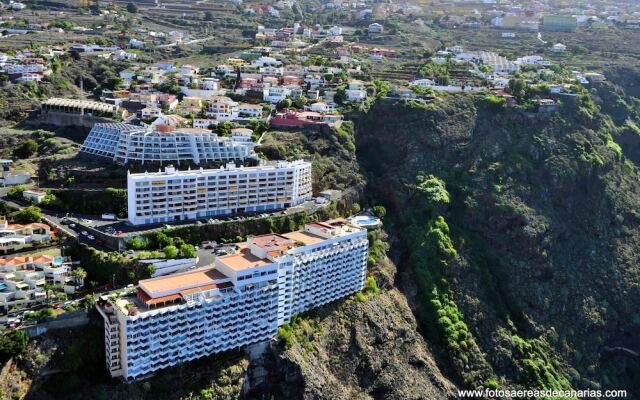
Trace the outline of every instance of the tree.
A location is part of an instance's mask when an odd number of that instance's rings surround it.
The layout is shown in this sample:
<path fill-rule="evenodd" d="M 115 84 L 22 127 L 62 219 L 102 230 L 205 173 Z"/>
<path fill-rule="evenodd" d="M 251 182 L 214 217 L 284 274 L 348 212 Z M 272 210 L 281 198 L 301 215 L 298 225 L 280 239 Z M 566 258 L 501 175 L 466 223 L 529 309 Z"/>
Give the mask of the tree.
<path fill-rule="evenodd" d="M 171 245 L 167 246 L 163 249 L 163 251 L 164 253 L 166 258 L 177 258 L 179 251 L 175 246 Z"/>
<path fill-rule="evenodd" d="M 527 85 L 525 81 L 520 79 L 511 79 L 508 84 L 507 91 L 512 95 L 519 101 L 523 100 L 527 94 Z"/>
<path fill-rule="evenodd" d="M 47 300 L 48 300 L 50 296 L 50 292 L 54 291 L 55 289 L 55 285 L 50 283 L 45 283 L 43 287 L 44 290 L 46 295 Z"/>
<path fill-rule="evenodd" d="M 231 130 L 234 126 L 228 121 L 223 121 L 219 123 L 218 123 L 215 130 L 218 135 L 220 136 L 227 137 L 231 136 Z"/>
<path fill-rule="evenodd" d="M 21 158 L 29 158 L 38 151 L 39 147 L 38 143 L 32 139 L 28 139 L 22 144 L 14 150 L 14 156 Z"/>
<path fill-rule="evenodd" d="M 150 278 L 155 274 L 156 270 L 156 268 L 154 264 L 148 264 L 145 269 L 144 274 L 145 274 L 145 278 Z"/>
<path fill-rule="evenodd" d="M 278 111 L 282 111 L 280 110 L 291 108 L 292 104 L 292 103 L 291 99 L 287 98 L 281 101 L 276 104 L 276 108 Z"/>
<path fill-rule="evenodd" d="M 83 304 L 86 309 L 90 309 L 94 307 L 96 302 L 94 295 L 88 294 L 84 297 L 83 302 Z"/>
<path fill-rule="evenodd" d="M 174 242 L 172 238 L 168 236 L 163 232 L 155 232 L 148 236 L 149 244 L 144 247 L 139 248 L 141 249 L 145 248 L 148 249 L 161 249 L 170 245 L 174 245 Z M 145 239 L 140 239 L 143 240 Z"/>
<path fill-rule="evenodd" d="M 293 104 L 294 104 L 296 108 L 303 109 L 304 107 L 308 102 L 306 97 L 302 95 L 298 97 L 297 97 L 294 102 Z"/>
<path fill-rule="evenodd" d="M 24 330 L 13 330 L 6 334 L 0 337 L 0 359 L 6 359 L 17 355 L 23 352 L 27 346 L 28 340 L 28 336 Z"/>
<path fill-rule="evenodd" d="M 34 206 L 30 206 L 22 209 L 11 214 L 15 221 L 20 224 L 26 224 L 38 222 L 41 220 L 42 216 L 41 209 Z"/>
<path fill-rule="evenodd" d="M 384 206 L 380 205 L 377 205 L 372 208 L 373 213 L 381 219 L 385 219 L 384 218 L 386 215 L 386 209 Z"/>
<path fill-rule="evenodd" d="M 212 12 L 211 11 L 207 11 L 206 13 L 205 11 L 205 21 L 213 21 L 214 17 Z"/>
<path fill-rule="evenodd" d="M 134 3 L 130 2 L 129 2 L 126 7 L 126 10 L 130 13 L 136 13 L 138 12 L 138 8 Z"/>
<path fill-rule="evenodd" d="M 146 248 L 148 243 L 147 241 L 142 239 L 139 237 L 133 237 L 126 243 L 128 248 L 135 250 L 142 250 Z"/>
<path fill-rule="evenodd" d="M 83 284 L 87 276 L 87 273 L 83 268 L 79 267 L 72 271 L 72 273 L 73 277 L 77 285 L 78 284 Z"/>
<path fill-rule="evenodd" d="M 186 258 L 195 258 L 196 256 L 196 251 L 194 246 L 189 244 L 183 244 L 180 248 L 180 253 L 181 257 Z"/>
<path fill-rule="evenodd" d="M 334 95 L 334 99 L 335 103 L 339 105 L 343 105 L 346 101 L 347 99 L 346 90 L 344 86 L 342 86 L 337 89 L 335 94 Z"/>
<path fill-rule="evenodd" d="M 118 88 L 120 86 L 124 84 L 124 80 L 122 78 L 115 76 L 113 76 L 109 78 L 105 84 L 105 87 L 109 89 L 114 90 Z"/>

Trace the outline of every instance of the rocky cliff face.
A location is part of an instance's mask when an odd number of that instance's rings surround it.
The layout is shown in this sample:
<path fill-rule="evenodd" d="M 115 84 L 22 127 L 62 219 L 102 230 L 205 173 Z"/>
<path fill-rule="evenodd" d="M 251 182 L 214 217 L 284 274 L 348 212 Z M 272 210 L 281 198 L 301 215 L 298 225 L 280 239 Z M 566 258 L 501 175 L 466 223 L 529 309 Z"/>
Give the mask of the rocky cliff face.
<path fill-rule="evenodd" d="M 269 372 L 266 382 L 252 392 L 251 397 L 262 398 L 347 399 L 454 399 L 454 386 L 442 373 L 437 365 L 432 351 L 418 332 L 416 322 L 405 297 L 393 284 L 395 268 L 391 261 L 384 259 L 372 270 L 382 285 L 380 293 L 367 296 L 363 302 L 353 297 L 324 307 L 302 318 L 311 326 L 309 340 L 297 340 L 291 348 L 283 351 L 276 344 L 266 355 L 266 368 Z"/>
<path fill-rule="evenodd" d="M 640 299 L 640 275 L 638 253 L 640 249 L 640 175 L 634 162 L 624 156 L 626 150 L 617 144 L 620 130 L 614 121 L 585 95 L 574 102 L 567 100 L 559 112 L 550 116 L 531 115 L 510 110 L 497 111 L 486 108 L 482 96 L 443 96 L 428 105 L 379 103 L 357 123 L 358 157 L 369 183 L 368 193 L 375 202 L 385 203 L 392 218 L 391 232 L 401 235 L 409 224 L 427 225 L 427 214 L 419 213 L 415 176 L 432 174 L 443 180 L 452 200 L 446 210 L 441 210 L 449 224 L 453 247 L 458 251 L 440 272 L 481 351 L 475 355 L 490 366 L 487 374 L 494 377 L 490 384 L 505 387 L 625 388 L 636 391 L 640 366 L 638 357 L 640 320 L 636 305 Z M 454 372 L 468 384 L 487 384 L 474 379 L 459 358 L 451 360 Z M 401 268 L 415 273 L 416 265 L 406 259 Z M 411 255 L 414 250 L 405 246 L 404 251 Z"/>

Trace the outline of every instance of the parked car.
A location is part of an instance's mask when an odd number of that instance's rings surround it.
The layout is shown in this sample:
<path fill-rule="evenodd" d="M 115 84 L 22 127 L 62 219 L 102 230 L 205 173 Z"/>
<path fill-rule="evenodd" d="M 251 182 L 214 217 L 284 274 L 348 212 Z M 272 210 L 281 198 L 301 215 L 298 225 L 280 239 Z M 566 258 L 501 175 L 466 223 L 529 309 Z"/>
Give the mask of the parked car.
<path fill-rule="evenodd" d="M 75 223 L 71 223 L 70 222 L 69 227 L 74 228 L 76 227 L 76 224 Z"/>
<path fill-rule="evenodd" d="M 89 240 L 93 240 L 96 238 L 92 235 L 89 235 L 87 236 Z"/>
<path fill-rule="evenodd" d="M 82 232 L 81 230 L 81 235 L 86 236 L 88 235 L 88 232 L 83 230 Z"/>

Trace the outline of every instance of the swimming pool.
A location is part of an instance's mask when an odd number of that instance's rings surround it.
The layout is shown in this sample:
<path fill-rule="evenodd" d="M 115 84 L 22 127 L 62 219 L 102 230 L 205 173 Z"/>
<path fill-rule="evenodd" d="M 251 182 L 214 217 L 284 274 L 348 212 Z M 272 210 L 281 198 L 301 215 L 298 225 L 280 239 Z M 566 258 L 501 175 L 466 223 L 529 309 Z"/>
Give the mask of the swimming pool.
<path fill-rule="evenodd" d="M 52 265 L 57 266 L 61 265 L 64 262 L 64 258 L 62 257 L 55 257 L 52 263 Z"/>
<path fill-rule="evenodd" d="M 366 215 L 362 215 L 360 216 L 356 216 L 351 219 L 352 222 L 360 226 L 367 227 L 372 227 L 377 226 L 381 223 L 379 219 L 375 217 Z"/>

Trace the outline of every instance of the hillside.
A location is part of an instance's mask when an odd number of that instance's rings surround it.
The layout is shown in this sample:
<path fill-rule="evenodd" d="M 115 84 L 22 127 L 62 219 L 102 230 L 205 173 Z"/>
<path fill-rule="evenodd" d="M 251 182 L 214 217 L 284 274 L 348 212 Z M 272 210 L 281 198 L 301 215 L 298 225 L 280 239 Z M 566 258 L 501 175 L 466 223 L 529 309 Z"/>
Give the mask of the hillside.
<path fill-rule="evenodd" d="M 380 102 L 357 122 L 357 156 L 368 181 L 367 194 L 370 204 L 381 202 L 388 208 L 387 229 L 399 238 L 397 251 L 403 251 L 400 286 L 409 296 L 426 339 L 447 349 L 447 363 L 455 372 L 450 378 L 462 386 L 574 388 L 625 388 L 637 393 L 640 374 L 639 346 L 640 318 L 636 306 L 640 299 L 638 257 L 640 246 L 640 177 L 637 166 L 623 155 L 629 152 L 620 136 L 626 127 L 619 127 L 584 93 L 573 102 L 565 99 L 560 112 L 548 117 L 507 110 L 492 110 L 481 96 L 441 96 L 433 103 L 425 105 Z"/>
<path fill-rule="evenodd" d="M 148 381 L 122 386 L 104 376 L 101 347 L 89 342 L 75 345 L 68 338 L 99 337 L 100 323 L 71 332 L 58 332 L 32 342 L 28 351 L 7 371 L 12 391 L 17 387 L 30 398 L 200 398 L 380 399 L 385 398 L 454 399 L 456 387 L 530 388 L 624 388 L 636 399 L 640 377 L 639 311 L 640 187 L 635 132 L 638 116 L 629 105 L 634 101 L 621 87 L 607 83 L 573 100 L 564 98 L 560 111 L 551 115 L 528 114 L 514 109 L 497 109 L 482 95 L 439 95 L 433 103 L 418 104 L 384 100 L 340 128 L 268 133 L 258 151 L 269 159 L 303 158 L 314 161 L 314 189 L 340 188 L 348 195 L 341 206 L 330 209 L 331 213 L 345 212 L 359 196 L 361 206 L 385 205 L 387 212 L 384 231 L 370 233 L 371 255 L 367 287 L 363 292 L 300 316 L 270 344 L 259 360 L 237 353 L 220 354 L 162 372 Z M 204 228 L 190 233 L 177 230 L 175 234 L 196 244 L 211 232 Z M 26 371 L 36 360 L 39 366 L 27 375 Z M 92 352 L 78 351 L 85 344 Z"/>

